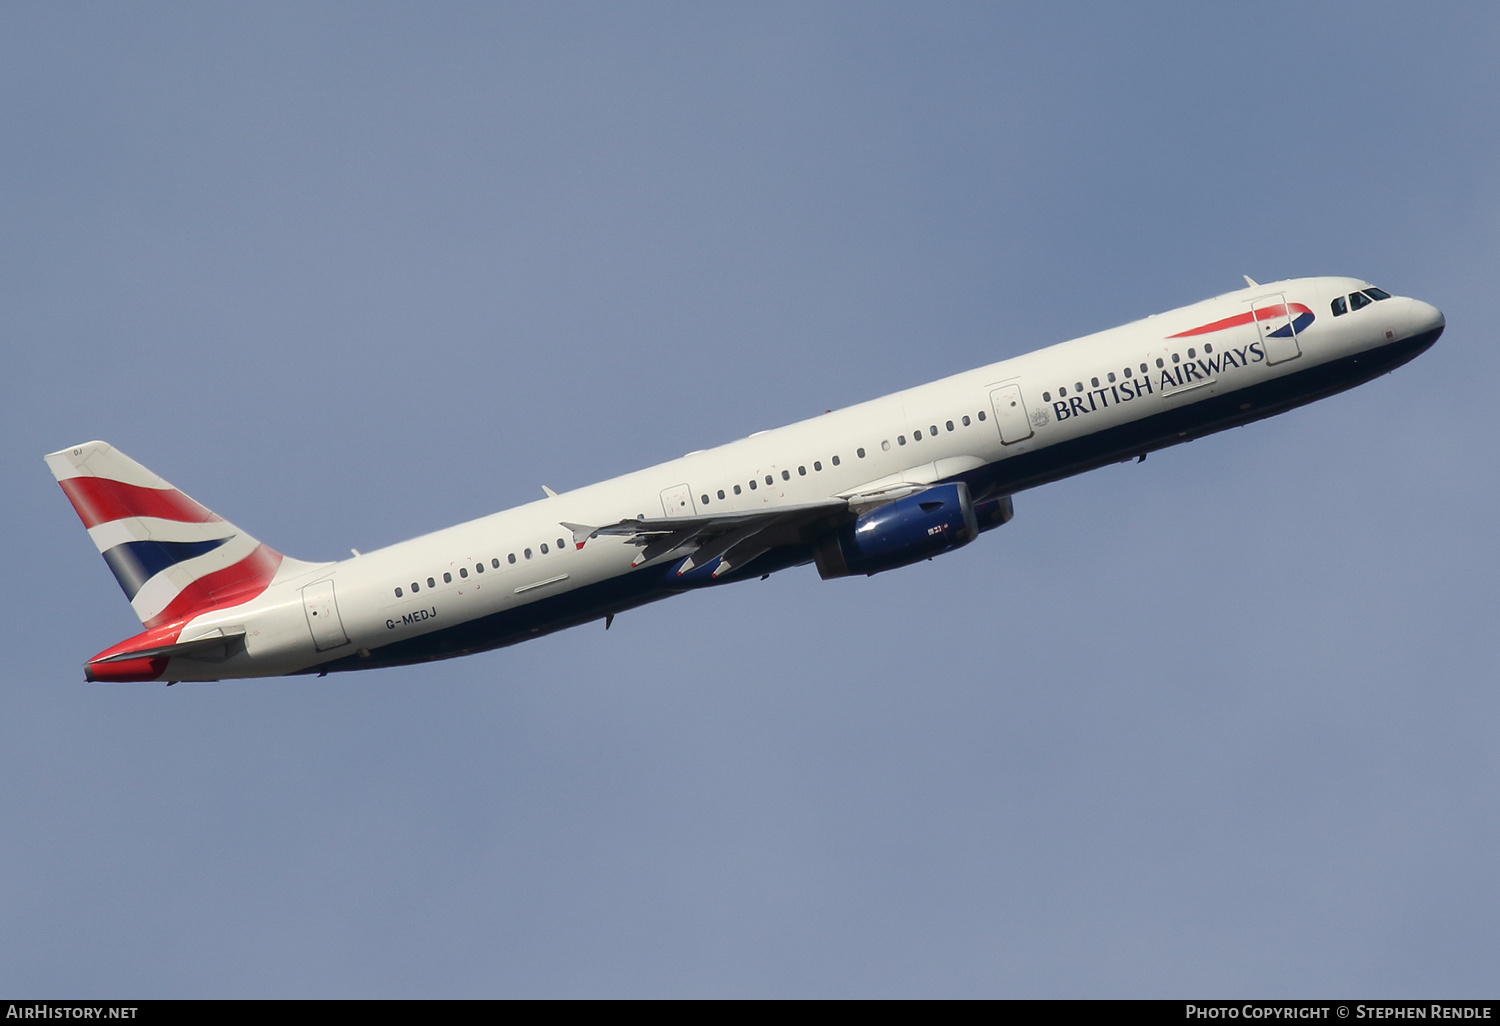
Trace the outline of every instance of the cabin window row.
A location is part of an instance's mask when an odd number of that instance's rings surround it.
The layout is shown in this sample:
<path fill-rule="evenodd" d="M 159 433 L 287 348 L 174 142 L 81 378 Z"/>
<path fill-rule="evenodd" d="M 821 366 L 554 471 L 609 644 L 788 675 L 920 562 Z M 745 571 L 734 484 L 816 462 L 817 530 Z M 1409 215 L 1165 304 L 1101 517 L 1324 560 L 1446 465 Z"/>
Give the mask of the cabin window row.
<path fill-rule="evenodd" d="M 1089 378 L 1092 389 L 1115 383 L 1118 379 L 1114 372 L 1107 372 L 1105 382 L 1101 385 L 1101 379 L 1096 376 Z M 1070 394 L 1068 386 L 1060 386 L 1057 390 L 1058 398 L 1064 398 Z M 1144 376 L 1149 376 L 1150 371 L 1147 362 L 1139 364 L 1139 373 Z M 1131 367 L 1127 366 L 1121 372 L 1126 379 L 1133 378 L 1135 373 Z M 1072 387 L 1076 393 L 1081 394 L 1085 391 L 1083 383 L 1079 380 Z M 1191 360 L 1197 357 L 1196 347 L 1190 347 L 1187 351 L 1187 358 Z M 1052 393 L 1045 390 L 1042 394 L 1042 402 L 1052 402 Z M 1170 355 L 1173 364 L 1181 363 L 1181 355 L 1175 352 Z M 1157 368 L 1165 368 L 1165 359 L 1159 357 L 1154 360 Z M 1204 344 L 1204 355 L 1211 355 L 1213 351 L 1213 344 Z"/>
<path fill-rule="evenodd" d="M 411 595 L 419 594 L 424 584 L 419 580 L 410 582 L 409 588 Z M 459 579 L 467 579 L 471 574 L 466 564 L 458 568 L 457 573 Z M 530 547 L 521 550 L 520 560 L 531 560 L 535 554 Z M 437 577 L 430 576 L 425 579 L 425 588 L 434 589 L 438 586 Z M 560 553 L 566 551 L 566 544 L 564 538 L 557 538 L 555 542 L 556 552 Z M 443 584 L 451 584 L 454 580 L 454 573 L 450 571 L 441 574 Z M 475 575 L 482 575 L 485 571 L 485 564 L 481 561 L 474 564 L 473 571 Z M 518 564 L 518 555 L 513 552 L 506 555 L 506 564 L 513 565 Z M 553 551 L 545 541 L 538 546 L 540 554 L 546 555 Z M 501 560 L 496 556 L 490 560 L 490 567 L 497 570 L 501 568 Z M 395 597 L 403 598 L 407 590 L 398 585 L 394 590 Z"/>
<path fill-rule="evenodd" d="M 766 474 L 763 479 L 765 486 L 774 486 L 776 475 Z M 747 482 L 749 490 L 756 491 L 761 485 L 757 479 L 753 478 Z M 789 469 L 784 469 L 780 471 L 780 480 L 789 481 L 792 473 Z M 823 468 L 822 460 L 812 462 L 813 472 L 821 472 Z M 744 493 L 741 484 L 732 485 L 732 494 L 737 495 Z M 806 476 L 808 472 L 807 465 L 799 465 L 797 471 L 799 476 Z M 835 455 L 829 459 L 833 466 L 841 465 L 841 456 Z M 719 500 L 724 500 L 727 496 L 725 489 L 718 489 L 715 493 Z M 700 496 L 700 502 L 706 506 L 711 500 L 709 494 L 705 493 Z M 866 454 L 864 448 L 858 448 L 857 452 L 858 458 L 864 458 Z"/>
<path fill-rule="evenodd" d="M 763 478 L 765 486 L 774 486 L 777 475 L 767 474 Z M 749 490 L 755 491 L 761 486 L 756 478 L 752 478 L 747 482 Z M 788 469 L 782 469 L 779 475 L 782 481 L 790 481 L 792 472 Z M 725 489 L 717 489 L 714 493 L 718 500 L 725 500 L 729 496 Z M 701 493 L 699 502 L 706 506 L 712 502 L 709 493 Z M 796 468 L 798 476 L 808 476 L 808 466 L 800 465 Z M 821 461 L 814 461 L 811 466 L 814 473 L 820 472 L 824 469 Z M 743 495 L 743 487 L 736 483 L 730 489 L 734 495 Z M 856 457 L 863 460 L 867 455 L 866 449 L 861 447 L 856 449 Z M 831 466 L 841 466 L 841 456 L 833 455 L 830 459 Z M 921 429 L 912 432 L 914 440 L 919 441 L 924 437 Z M 949 420 L 944 423 L 948 432 L 956 430 L 953 420 Z M 897 443 L 903 446 L 907 444 L 906 435 L 897 435 Z M 939 432 L 936 424 L 928 426 L 930 434 L 935 437 Z M 890 440 L 884 440 L 881 444 L 882 451 L 890 451 Z M 963 426 L 969 426 L 972 420 L 964 415 L 961 419 Z M 986 420 L 984 411 L 978 411 L 977 418 L 981 421 Z"/>
<path fill-rule="evenodd" d="M 924 435 L 922 429 L 915 429 L 912 434 L 912 440 L 918 442 L 924 439 Z M 940 433 L 937 424 L 931 424 L 927 430 L 929 435 L 935 438 Z M 956 430 L 955 424 L 951 419 L 944 422 L 947 432 L 952 432 Z M 960 422 L 963 427 L 968 427 L 972 423 L 969 416 L 965 415 L 960 418 Z M 898 445 L 903 446 L 907 444 L 907 438 L 903 435 L 897 435 L 896 440 Z M 977 411 L 976 416 L 979 421 L 987 420 L 985 411 Z M 889 451 L 890 447 L 889 441 L 882 441 L 882 451 Z"/>

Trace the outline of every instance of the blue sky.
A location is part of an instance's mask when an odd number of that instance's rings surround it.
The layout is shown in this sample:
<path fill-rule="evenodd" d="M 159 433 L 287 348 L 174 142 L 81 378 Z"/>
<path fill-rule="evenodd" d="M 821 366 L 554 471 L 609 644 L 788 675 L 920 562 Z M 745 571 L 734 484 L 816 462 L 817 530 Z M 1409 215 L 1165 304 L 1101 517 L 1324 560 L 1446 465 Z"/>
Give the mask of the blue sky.
<path fill-rule="evenodd" d="M 72 5 L 0 9 L 0 418 L 8 547 L 0 622 L 9 656 L 0 705 L 0 991 L 47 996 L 975 995 L 980 996 L 1493 996 L 1500 953 L 1496 620 L 1493 295 L 1500 270 L 1500 12 L 1486 5 L 667 5 Z M 811 568 L 667 602 L 514 648 L 437 665 L 315 679 L 173 687 L 84 685 L 81 660 L 139 628 L 39 456 L 102 437 L 275 547 L 303 559 L 334 559 L 701 448 L 1235 288 L 1241 277 L 1352 274 L 1442 307 L 1450 325 L 1439 346 L 1391 376 L 1292 414 L 1016 496 L 1016 520 L 957 554 L 868 580 L 819 581 Z"/>

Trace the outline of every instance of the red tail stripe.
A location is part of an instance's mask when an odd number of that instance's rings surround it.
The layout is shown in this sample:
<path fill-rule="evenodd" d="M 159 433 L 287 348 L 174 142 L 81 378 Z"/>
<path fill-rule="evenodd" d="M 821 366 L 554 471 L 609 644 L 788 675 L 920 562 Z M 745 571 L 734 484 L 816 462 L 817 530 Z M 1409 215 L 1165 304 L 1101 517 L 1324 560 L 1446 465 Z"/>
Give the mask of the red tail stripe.
<path fill-rule="evenodd" d="M 59 482 L 86 528 L 128 517 L 152 517 L 175 521 L 196 523 L 218 521 L 219 517 L 176 489 L 151 489 L 99 477 L 74 477 Z"/>
<path fill-rule="evenodd" d="M 197 615 L 212 609 L 236 605 L 249 601 L 264 592 L 271 582 L 283 557 L 262 543 L 244 559 L 230 566 L 206 575 L 190 584 L 159 613 L 144 622 L 146 627 L 150 628 L 182 618 Z"/>

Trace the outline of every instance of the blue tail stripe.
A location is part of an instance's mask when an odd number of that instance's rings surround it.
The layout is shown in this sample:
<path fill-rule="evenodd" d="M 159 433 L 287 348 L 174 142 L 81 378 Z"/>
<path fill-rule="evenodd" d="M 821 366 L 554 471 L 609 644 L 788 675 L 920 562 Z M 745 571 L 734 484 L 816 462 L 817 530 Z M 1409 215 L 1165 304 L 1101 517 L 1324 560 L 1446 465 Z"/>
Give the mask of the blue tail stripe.
<path fill-rule="evenodd" d="M 168 542 L 148 540 L 123 543 L 104 552 L 103 557 L 116 577 L 128 599 L 132 600 L 146 582 L 158 573 L 176 564 L 214 550 L 231 539 L 228 537 L 194 542 Z"/>

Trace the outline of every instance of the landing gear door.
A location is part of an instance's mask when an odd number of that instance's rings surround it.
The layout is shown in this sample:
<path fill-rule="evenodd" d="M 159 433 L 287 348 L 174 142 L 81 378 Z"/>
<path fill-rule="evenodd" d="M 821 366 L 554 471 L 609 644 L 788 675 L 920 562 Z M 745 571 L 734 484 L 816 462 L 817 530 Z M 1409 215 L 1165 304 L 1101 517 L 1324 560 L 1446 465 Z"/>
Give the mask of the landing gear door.
<path fill-rule="evenodd" d="M 326 580 L 303 588 L 302 593 L 305 614 L 317 651 L 326 651 L 349 643 L 341 622 L 336 603 L 333 580 Z"/>
<path fill-rule="evenodd" d="M 1253 319 L 1258 332 L 1259 339 L 1266 354 L 1267 365 L 1274 365 L 1294 359 L 1301 355 L 1297 332 L 1297 315 L 1302 308 L 1295 304 L 1289 306 L 1283 294 L 1256 298 L 1252 301 Z"/>
<path fill-rule="evenodd" d="M 689 485 L 681 484 L 661 491 L 661 499 L 665 515 L 669 518 L 695 515 L 695 509 Z"/>
<path fill-rule="evenodd" d="M 1009 445 L 1029 439 L 1034 432 L 1021 392 L 1020 385 L 1010 384 L 994 388 L 990 394 L 991 401 L 1003 445 Z"/>

